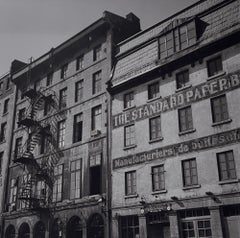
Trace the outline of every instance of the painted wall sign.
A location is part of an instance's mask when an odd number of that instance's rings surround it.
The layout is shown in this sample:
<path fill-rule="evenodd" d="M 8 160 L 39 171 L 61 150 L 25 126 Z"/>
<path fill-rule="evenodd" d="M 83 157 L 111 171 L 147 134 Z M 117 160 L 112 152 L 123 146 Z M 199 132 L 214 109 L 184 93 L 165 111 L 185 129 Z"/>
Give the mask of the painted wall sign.
<path fill-rule="evenodd" d="M 216 147 L 233 143 L 240 142 L 240 128 L 220 133 L 192 140 L 163 147 L 148 151 L 132 155 L 125 157 L 117 158 L 113 160 L 113 169 L 116 169 L 131 166 L 148 162 L 155 160 L 171 157 L 179 155 L 197 151 Z"/>
<path fill-rule="evenodd" d="M 232 90 L 240 87 L 240 71 L 227 75 L 223 78 L 218 78 L 184 90 L 175 94 L 171 95 L 155 101 L 135 108 L 118 114 L 112 117 L 113 129 L 118 127 L 154 116 L 171 110 L 191 104 L 211 97 L 216 96 L 224 92 Z"/>

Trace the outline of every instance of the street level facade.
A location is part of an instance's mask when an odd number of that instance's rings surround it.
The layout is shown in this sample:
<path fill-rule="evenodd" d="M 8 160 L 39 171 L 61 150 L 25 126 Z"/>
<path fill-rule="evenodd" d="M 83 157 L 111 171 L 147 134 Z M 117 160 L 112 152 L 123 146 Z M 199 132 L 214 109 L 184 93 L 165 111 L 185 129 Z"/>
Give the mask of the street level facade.
<path fill-rule="evenodd" d="M 240 90 L 240 1 L 205 0 L 200 1 L 157 24 L 133 36 L 118 44 L 119 48 L 112 76 L 108 83 L 108 89 L 111 96 L 110 110 L 111 118 L 111 127 L 112 197 L 112 238 L 155 238 L 159 237 L 168 238 L 206 237 L 210 238 L 240 238 L 240 188 L 239 184 L 240 170 L 240 152 L 239 148 L 240 136 L 240 112 L 239 108 Z"/>
<path fill-rule="evenodd" d="M 18 61 L 13 61 L 10 74 L 12 83 L 17 89 L 15 93 L 14 110 L 9 119 L 13 118 L 12 141 L 9 153 L 9 164 L 4 203 L 2 237 L 9 238 L 27 238 L 66 237 L 73 238 L 97 237 L 102 238 L 110 236 L 109 218 L 108 183 L 107 122 L 107 102 L 106 83 L 111 73 L 113 56 L 116 43 L 134 34 L 140 30 L 140 21 L 134 14 L 130 13 L 125 18 L 105 11 L 101 18 L 65 42 L 36 59 L 31 59 L 25 64 Z M 11 120 L 7 121 L 11 124 Z"/>

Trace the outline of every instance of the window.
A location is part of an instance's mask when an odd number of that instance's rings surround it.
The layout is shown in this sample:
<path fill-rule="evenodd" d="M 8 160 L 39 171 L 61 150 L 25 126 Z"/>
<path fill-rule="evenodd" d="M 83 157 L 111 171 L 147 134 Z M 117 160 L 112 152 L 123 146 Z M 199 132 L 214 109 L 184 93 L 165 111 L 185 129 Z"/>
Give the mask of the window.
<path fill-rule="evenodd" d="M 151 99 L 159 97 L 159 82 L 155 82 L 157 83 L 150 84 L 148 87 L 148 99 Z"/>
<path fill-rule="evenodd" d="M 49 143 L 48 137 L 49 139 L 48 132 L 50 131 L 50 127 L 48 124 L 47 128 L 46 126 L 44 132 L 47 132 L 45 133 L 41 133 L 40 148 L 40 154 L 43 154 L 49 151 L 49 145 L 48 141 Z"/>
<path fill-rule="evenodd" d="M 75 102 L 80 102 L 78 101 L 82 100 L 83 96 L 83 82 L 85 81 L 81 80 L 75 83 Z"/>
<path fill-rule="evenodd" d="M 12 206 L 13 204 L 16 205 L 17 195 L 17 184 L 18 180 L 16 179 L 11 179 L 10 184 L 10 193 L 9 202 Z"/>
<path fill-rule="evenodd" d="M 0 152 L 0 177 L 2 174 L 2 170 L 3 160 L 3 156 L 4 152 Z"/>
<path fill-rule="evenodd" d="M 93 61 L 97 61 L 97 60 L 101 59 L 101 45 L 96 46 L 93 50 Z"/>
<path fill-rule="evenodd" d="M 101 193 L 101 185 L 102 181 L 101 176 L 101 153 L 95 153 L 97 154 L 92 154 L 89 159 L 90 173 L 89 172 L 90 184 L 90 195 L 99 194 Z"/>
<path fill-rule="evenodd" d="M 161 138 L 161 121 L 160 116 L 157 117 L 149 119 L 150 135 L 150 140 L 155 140 Z"/>
<path fill-rule="evenodd" d="M 225 95 L 222 95 L 211 99 L 212 118 L 214 124 L 215 123 L 216 123 L 229 119 L 227 104 L 226 97 Z"/>
<path fill-rule="evenodd" d="M 65 120 L 64 120 L 60 122 L 58 122 L 58 138 L 57 136 L 58 140 L 58 148 L 60 148 L 64 147 L 65 143 Z"/>
<path fill-rule="evenodd" d="M 197 169 L 196 160 L 195 158 L 191 159 L 182 161 L 183 180 L 184 187 L 185 186 L 190 186 L 197 185 L 198 183 Z"/>
<path fill-rule="evenodd" d="M 161 59 L 167 57 L 171 55 L 175 52 L 182 50 L 192 45 L 196 42 L 196 37 L 195 20 L 184 25 L 182 25 L 163 35 L 159 37 L 160 57 Z"/>
<path fill-rule="evenodd" d="M 21 177 L 18 178 L 20 186 L 19 185 L 18 194 L 18 198 L 21 197 L 28 198 L 28 199 L 23 199 L 25 200 L 19 199 L 19 207 L 20 209 L 29 208 L 30 203 L 29 198 L 30 198 L 31 194 L 31 191 L 29 189 L 31 186 L 31 174 L 27 173 L 28 174 L 24 173 Z"/>
<path fill-rule="evenodd" d="M 45 100 L 44 103 L 44 116 L 47 116 L 51 111 L 51 105 L 49 101 L 47 100 Z"/>
<path fill-rule="evenodd" d="M 60 100 L 59 105 L 60 109 L 62 109 L 66 108 L 67 104 L 67 88 L 63 88 L 65 89 L 60 90 Z"/>
<path fill-rule="evenodd" d="M 130 146 L 135 145 L 135 126 L 133 125 L 128 126 L 124 127 L 124 146 L 126 147 Z"/>
<path fill-rule="evenodd" d="M 210 217 L 210 213 L 208 209 L 206 208 L 203 208 L 199 209 L 191 209 L 185 210 L 180 212 L 180 215 L 182 227 L 182 234 L 183 238 L 191 238 L 189 237 L 196 238 L 201 238 L 199 237 L 208 238 L 212 238 L 211 226 Z"/>
<path fill-rule="evenodd" d="M 236 179 L 236 172 L 234 160 L 233 151 L 228 151 L 226 152 L 218 153 L 217 155 L 218 167 L 219 173 L 219 177 L 220 181 L 228 180 L 232 179 Z"/>
<path fill-rule="evenodd" d="M 179 131 L 182 132 L 190 130 L 194 129 L 193 128 L 193 124 L 192 115 L 191 106 L 189 106 L 178 110 L 179 122 Z"/>
<path fill-rule="evenodd" d="M 48 86 L 52 85 L 53 77 L 53 73 L 52 72 L 48 74 L 47 77 L 46 82 L 46 86 Z"/>
<path fill-rule="evenodd" d="M 83 69 L 84 65 L 84 56 L 83 55 L 79 56 L 76 60 L 76 71 L 81 70 L 79 69 Z"/>
<path fill-rule="evenodd" d="M 189 71 L 187 70 L 183 70 L 185 71 L 180 72 L 177 74 L 176 75 L 176 79 L 177 89 L 179 89 L 188 85 L 189 81 Z"/>
<path fill-rule="evenodd" d="M 53 202 L 58 202 L 62 200 L 62 196 L 63 180 L 63 164 L 59 165 L 58 165 L 54 167 L 54 172 L 55 180 L 53 188 Z"/>
<path fill-rule="evenodd" d="M 14 152 L 15 155 L 16 160 L 21 154 L 22 148 L 22 137 L 20 137 L 16 139 L 15 144 L 15 154 Z"/>
<path fill-rule="evenodd" d="M 101 92 L 102 89 L 100 88 L 102 87 L 101 84 L 101 71 L 98 71 L 100 72 L 95 72 L 97 73 L 93 74 L 93 87 L 92 91 L 93 89 L 93 94 L 95 94 Z"/>
<path fill-rule="evenodd" d="M 74 143 L 78 142 L 82 140 L 83 122 L 82 117 L 82 113 L 78 114 L 74 116 L 73 133 L 73 143 Z"/>
<path fill-rule="evenodd" d="M 3 82 L 0 82 L 0 90 L 4 89 L 3 88 Z"/>
<path fill-rule="evenodd" d="M 164 169 L 164 165 L 160 165 L 158 166 L 152 167 L 152 187 L 153 191 L 157 191 L 164 190 L 165 188 L 165 178 L 164 173 L 165 173 Z"/>
<path fill-rule="evenodd" d="M 217 57 L 212 59 L 207 62 L 208 76 L 210 77 L 218 74 L 222 72 L 223 70 L 222 64 L 222 60 L 220 56 Z"/>
<path fill-rule="evenodd" d="M 81 188 L 81 161 L 79 158 L 78 160 L 72 161 L 70 167 L 70 175 L 71 179 L 70 192 L 70 197 L 71 199 L 80 198 Z"/>
<path fill-rule="evenodd" d="M 138 216 L 134 215 L 136 216 L 127 216 L 121 217 L 121 238 L 135 238 L 139 237 L 139 223 Z"/>
<path fill-rule="evenodd" d="M 134 106 L 134 96 L 133 92 L 131 92 L 124 95 L 124 108 L 129 108 Z"/>
<path fill-rule="evenodd" d="M 4 105 L 3 114 L 7 113 L 9 108 L 9 99 L 7 99 L 4 101 Z"/>
<path fill-rule="evenodd" d="M 102 122 L 102 109 L 101 105 L 93 108 L 92 109 L 92 130 L 100 130 L 101 132 Z"/>
<path fill-rule="evenodd" d="M 25 108 L 23 108 L 19 110 L 18 117 L 18 127 L 22 126 L 21 125 L 20 123 L 25 117 Z"/>
<path fill-rule="evenodd" d="M 6 89 L 7 91 L 10 87 L 10 78 L 8 77 L 6 81 Z"/>
<path fill-rule="evenodd" d="M 65 64 L 63 67 L 62 65 L 61 72 L 60 78 L 63 79 L 67 77 L 68 64 Z"/>
<path fill-rule="evenodd" d="M 0 138 L 0 142 L 4 142 L 6 140 L 6 136 L 7 122 L 5 122 L 1 124 L 1 131 Z"/>
<path fill-rule="evenodd" d="M 135 195 L 137 191 L 136 190 L 136 171 L 129 171 L 131 172 L 126 172 L 125 175 L 125 193 L 127 196 L 130 195 Z"/>

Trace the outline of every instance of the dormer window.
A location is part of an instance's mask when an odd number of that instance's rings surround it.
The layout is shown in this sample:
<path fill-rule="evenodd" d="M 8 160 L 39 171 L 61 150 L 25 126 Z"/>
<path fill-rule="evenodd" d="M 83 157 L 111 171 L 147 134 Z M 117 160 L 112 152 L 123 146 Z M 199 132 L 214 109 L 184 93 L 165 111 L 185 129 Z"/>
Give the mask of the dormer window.
<path fill-rule="evenodd" d="M 186 24 L 186 19 L 179 19 L 181 20 L 176 20 L 174 21 L 162 31 L 161 35 L 159 38 L 160 55 L 159 55 L 161 59 L 165 58 L 169 56 L 194 44 L 195 43 L 197 38 L 196 33 L 196 25 L 195 20 L 190 21 L 187 19 L 188 22 Z"/>

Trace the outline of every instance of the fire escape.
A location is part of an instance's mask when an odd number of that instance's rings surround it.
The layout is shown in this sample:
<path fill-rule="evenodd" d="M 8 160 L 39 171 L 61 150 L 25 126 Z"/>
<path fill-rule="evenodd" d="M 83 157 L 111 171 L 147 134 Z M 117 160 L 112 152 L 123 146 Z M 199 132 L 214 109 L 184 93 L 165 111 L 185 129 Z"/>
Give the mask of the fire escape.
<path fill-rule="evenodd" d="M 48 209 L 52 201 L 54 178 L 54 168 L 62 155 L 57 145 L 57 134 L 58 121 L 63 119 L 64 115 L 58 112 L 59 106 L 58 99 L 54 91 L 44 88 L 36 89 L 36 87 L 32 88 L 29 87 L 23 94 L 28 98 L 30 104 L 23 117 L 18 122 L 27 132 L 28 137 L 24 144 L 14 152 L 14 157 L 13 161 L 23 166 L 27 173 L 19 187 L 18 198 L 23 204 L 24 202 L 26 208 L 35 210 Z M 36 158 L 36 151 L 42 142 L 44 137 L 45 149 L 44 154 L 40 158 Z M 48 105 L 50 109 L 45 119 L 38 118 L 39 112 L 44 110 L 45 105 Z"/>

